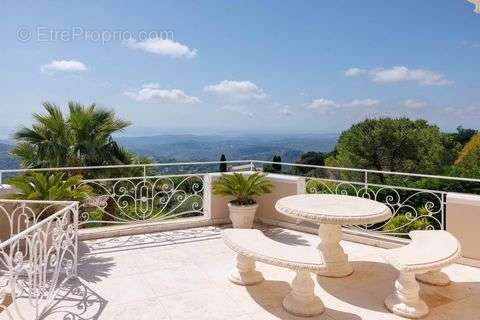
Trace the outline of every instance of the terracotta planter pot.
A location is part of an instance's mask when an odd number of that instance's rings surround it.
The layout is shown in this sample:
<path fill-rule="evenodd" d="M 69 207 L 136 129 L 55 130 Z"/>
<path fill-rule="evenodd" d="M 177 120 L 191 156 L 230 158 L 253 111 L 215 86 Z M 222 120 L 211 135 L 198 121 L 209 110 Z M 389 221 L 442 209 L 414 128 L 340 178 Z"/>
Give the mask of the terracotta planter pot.
<path fill-rule="evenodd" d="M 230 220 L 231 220 L 234 228 L 248 229 L 252 228 L 256 211 L 258 207 L 258 204 L 246 205 L 235 205 L 231 203 L 228 203 Z"/>

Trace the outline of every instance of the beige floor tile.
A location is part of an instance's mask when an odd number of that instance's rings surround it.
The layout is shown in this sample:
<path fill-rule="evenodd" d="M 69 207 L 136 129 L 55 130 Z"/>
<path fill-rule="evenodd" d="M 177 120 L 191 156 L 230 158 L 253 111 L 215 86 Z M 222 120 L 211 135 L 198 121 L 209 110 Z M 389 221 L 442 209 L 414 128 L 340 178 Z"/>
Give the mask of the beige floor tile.
<path fill-rule="evenodd" d="M 281 307 L 271 308 L 265 309 L 249 315 L 252 320 L 276 320 L 280 319 L 285 320 L 303 320 L 307 319 L 312 320 L 333 320 L 326 311 L 321 315 L 305 318 L 307 317 L 300 317 L 292 315 L 288 313 Z"/>
<path fill-rule="evenodd" d="M 106 319 L 117 320 L 125 320 L 129 319 L 142 320 L 172 320 L 161 303 L 155 297 L 150 299 L 144 299 L 128 303 L 120 304 L 111 304 L 107 305 L 107 306 L 102 314 L 102 318 Z"/>
<path fill-rule="evenodd" d="M 435 308 L 431 310 L 430 316 L 435 317 L 442 320 L 480 320 L 480 295 L 474 295 L 459 301 L 454 301 L 448 304 L 443 305 Z"/>
<path fill-rule="evenodd" d="M 91 285 L 92 290 L 112 304 L 126 303 L 143 299 L 147 299 L 155 297 L 155 293 L 149 285 L 149 280 L 144 277 L 144 275 L 131 275 L 123 277 L 107 278 L 102 281 L 102 282 Z"/>
<path fill-rule="evenodd" d="M 157 271 L 143 275 L 147 278 L 148 285 L 156 296 L 164 296 L 182 293 L 192 291 L 196 291 L 208 288 L 213 288 L 213 283 L 203 272 L 199 267 L 189 265 L 175 269 L 160 269 Z"/>
<path fill-rule="evenodd" d="M 187 292 L 180 294 L 161 297 L 158 298 L 159 300 L 166 309 L 171 319 L 180 320 L 202 319 L 219 320 L 228 319 L 245 315 L 242 309 L 238 308 L 237 304 L 227 296 L 223 290 L 208 289 L 191 292 Z"/>

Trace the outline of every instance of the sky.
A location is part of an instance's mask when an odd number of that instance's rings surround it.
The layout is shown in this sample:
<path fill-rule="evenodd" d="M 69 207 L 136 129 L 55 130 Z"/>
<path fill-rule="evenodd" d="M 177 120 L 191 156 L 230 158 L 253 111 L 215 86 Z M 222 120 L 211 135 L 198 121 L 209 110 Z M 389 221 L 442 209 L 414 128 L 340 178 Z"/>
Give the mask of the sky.
<path fill-rule="evenodd" d="M 448 132 L 459 126 L 479 128 L 480 118 L 480 15 L 473 12 L 475 6 L 466 0 L 413 0 L 395 1 L 373 0 L 358 1 L 342 0 L 315 1 L 1 1 L 0 35 L 2 43 L 0 53 L 0 137 L 6 137 L 19 126 L 31 124 L 33 112 L 42 113 L 42 102 L 48 101 L 64 107 L 69 100 L 114 109 L 119 116 L 133 122 L 124 135 L 150 135 L 162 133 L 337 133 L 368 117 L 397 117 L 424 118 Z"/>

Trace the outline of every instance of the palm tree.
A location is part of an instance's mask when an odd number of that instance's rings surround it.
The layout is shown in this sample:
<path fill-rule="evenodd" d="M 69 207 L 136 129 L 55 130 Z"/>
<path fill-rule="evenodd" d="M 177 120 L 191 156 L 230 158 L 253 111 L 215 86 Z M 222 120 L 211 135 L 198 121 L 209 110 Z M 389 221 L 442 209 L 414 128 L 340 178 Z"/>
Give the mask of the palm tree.
<path fill-rule="evenodd" d="M 62 201 L 60 200 L 79 201 L 85 201 L 92 193 L 92 189 L 88 186 L 82 183 L 82 177 L 78 175 L 66 178 L 64 173 L 59 172 L 53 173 L 30 172 L 24 176 L 11 177 L 8 182 L 11 185 L 19 192 L 10 197 L 14 199 L 39 200 Z"/>
<path fill-rule="evenodd" d="M 42 104 L 47 114 L 33 114 L 34 122 L 31 128 L 23 127 L 13 135 L 18 144 L 10 153 L 21 158 L 22 167 L 30 168 L 76 166 L 92 166 L 131 163 L 134 156 L 116 143 L 112 137 L 113 133 L 118 133 L 130 125 L 128 121 L 116 118 L 113 111 L 99 108 L 94 104 L 86 106 L 73 102 L 68 103 L 69 114 L 65 116 L 59 107 L 54 104 L 47 102 Z"/>

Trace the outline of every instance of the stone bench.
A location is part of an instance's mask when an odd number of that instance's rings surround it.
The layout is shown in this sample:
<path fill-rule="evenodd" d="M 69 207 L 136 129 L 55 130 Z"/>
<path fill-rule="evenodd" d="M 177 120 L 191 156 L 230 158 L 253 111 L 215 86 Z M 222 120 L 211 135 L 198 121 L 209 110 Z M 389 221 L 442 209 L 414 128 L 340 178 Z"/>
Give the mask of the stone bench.
<path fill-rule="evenodd" d="M 461 248 L 457 239 L 446 231 L 440 231 L 433 230 L 429 231 L 413 231 L 409 233 L 411 240 L 410 244 L 399 248 L 389 250 L 385 257 L 385 260 L 400 271 L 400 277 L 396 280 L 394 293 L 386 298 L 385 303 L 386 307 L 395 314 L 409 318 L 420 318 L 428 314 L 429 309 L 425 302 L 419 297 L 419 288 L 418 281 L 433 285 L 448 285 L 450 281 L 448 277 L 445 273 L 441 272 L 441 268 L 445 267 L 455 262 L 460 256 L 461 252 Z"/>
<path fill-rule="evenodd" d="M 309 246 L 286 244 L 273 240 L 265 236 L 260 230 L 250 229 L 227 229 L 223 231 L 223 239 L 227 246 L 237 253 L 237 260 L 236 269 L 229 274 L 229 280 L 240 285 L 251 285 L 259 283 L 264 280 L 263 275 L 255 269 L 255 263 L 256 261 L 293 270 L 297 273 L 291 284 L 292 290 L 283 300 L 283 305 L 287 312 L 300 316 L 312 316 L 322 313 L 325 309 L 323 304 L 319 297 L 315 296 L 314 291 L 314 284 L 311 273 L 315 273 L 326 267 L 316 248 Z"/>

